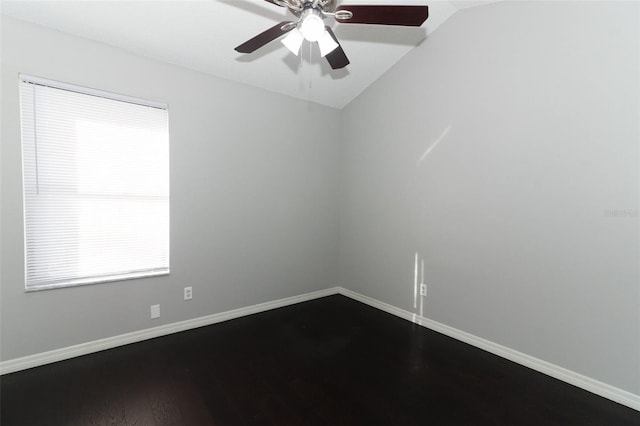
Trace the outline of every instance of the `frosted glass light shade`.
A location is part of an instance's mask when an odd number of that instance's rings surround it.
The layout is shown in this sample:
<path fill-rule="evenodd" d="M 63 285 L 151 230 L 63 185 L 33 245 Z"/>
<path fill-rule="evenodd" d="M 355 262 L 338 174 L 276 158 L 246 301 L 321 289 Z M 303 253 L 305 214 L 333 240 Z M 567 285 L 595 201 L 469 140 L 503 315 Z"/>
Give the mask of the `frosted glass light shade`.
<path fill-rule="evenodd" d="M 300 30 L 305 39 L 311 42 L 318 41 L 322 37 L 324 30 L 324 25 L 323 21 L 320 17 L 315 14 L 308 14 L 303 20 L 300 26 Z"/>
<path fill-rule="evenodd" d="M 289 33 L 285 38 L 280 41 L 286 47 L 294 54 L 298 56 L 304 37 L 302 33 L 299 29 L 296 28 L 289 32 Z"/>
<path fill-rule="evenodd" d="M 320 49 L 321 57 L 325 57 L 329 53 L 335 50 L 339 45 L 335 41 L 328 31 L 325 30 L 322 36 L 318 41 L 318 45 Z"/>

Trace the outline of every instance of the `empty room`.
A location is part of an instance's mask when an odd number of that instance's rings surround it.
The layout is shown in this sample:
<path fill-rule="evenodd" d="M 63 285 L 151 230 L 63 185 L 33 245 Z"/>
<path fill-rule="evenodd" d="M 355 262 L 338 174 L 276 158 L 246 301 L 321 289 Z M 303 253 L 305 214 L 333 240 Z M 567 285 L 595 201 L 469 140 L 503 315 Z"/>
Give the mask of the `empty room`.
<path fill-rule="evenodd" d="M 401 0 L 1 1 L 0 6 L 0 134 L 0 422 L 3 426 L 70 425 L 640 425 L 640 1 Z"/>

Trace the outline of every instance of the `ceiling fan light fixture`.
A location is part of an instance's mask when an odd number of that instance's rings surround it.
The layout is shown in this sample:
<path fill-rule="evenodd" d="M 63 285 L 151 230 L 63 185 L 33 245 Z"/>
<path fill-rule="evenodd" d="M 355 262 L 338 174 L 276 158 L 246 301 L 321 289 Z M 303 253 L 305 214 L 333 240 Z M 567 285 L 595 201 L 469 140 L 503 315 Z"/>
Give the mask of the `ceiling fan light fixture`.
<path fill-rule="evenodd" d="M 289 32 L 289 33 L 285 38 L 281 40 L 281 43 L 295 55 L 298 56 L 300 49 L 304 39 L 302 32 L 299 29 L 295 28 Z"/>
<path fill-rule="evenodd" d="M 305 39 L 311 42 L 317 41 L 323 36 L 324 28 L 324 23 L 322 18 L 313 10 L 309 9 L 309 11 L 303 19 L 300 25 L 300 30 Z"/>
<path fill-rule="evenodd" d="M 329 53 L 335 50 L 339 45 L 331 36 L 327 30 L 325 30 L 322 36 L 318 41 L 318 45 L 321 53 L 321 57 L 325 57 Z"/>
<path fill-rule="evenodd" d="M 310 42 L 317 42 L 322 56 L 326 59 L 333 70 L 345 68 L 350 62 L 331 27 L 324 25 L 324 20 L 330 18 L 340 23 L 349 24 L 365 24 L 418 27 L 422 26 L 429 14 L 427 5 L 413 5 L 393 4 L 403 0 L 392 0 L 392 4 L 352 5 L 336 5 L 340 0 L 264 0 L 269 3 L 285 8 L 298 19 L 294 21 L 287 21 L 281 22 L 248 40 L 235 48 L 237 52 L 249 54 L 271 42 L 286 35 L 281 42 L 293 53 L 298 57 L 302 44 L 305 39 Z"/>

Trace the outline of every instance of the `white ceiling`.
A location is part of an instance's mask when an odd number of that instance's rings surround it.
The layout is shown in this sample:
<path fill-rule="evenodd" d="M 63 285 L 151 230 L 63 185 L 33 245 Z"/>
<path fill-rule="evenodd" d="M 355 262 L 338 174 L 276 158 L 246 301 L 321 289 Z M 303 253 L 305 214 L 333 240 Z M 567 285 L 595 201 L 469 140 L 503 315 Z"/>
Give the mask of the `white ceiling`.
<path fill-rule="evenodd" d="M 1 1 L 1 13 L 12 17 L 111 45 L 136 54 L 309 101 L 337 108 L 345 106 L 458 10 L 493 2 L 498 0 L 342 0 L 341 4 L 429 4 L 429 17 L 421 28 L 387 26 L 338 24 L 327 19 L 351 62 L 345 69 L 332 70 L 324 59 L 320 58 L 316 46 L 303 45 L 300 56 L 296 57 L 276 40 L 251 54 L 245 55 L 234 52 L 234 47 L 281 21 L 289 20 L 293 17 L 284 9 L 262 0 L 100 1 L 93 0 L 73 1 Z"/>

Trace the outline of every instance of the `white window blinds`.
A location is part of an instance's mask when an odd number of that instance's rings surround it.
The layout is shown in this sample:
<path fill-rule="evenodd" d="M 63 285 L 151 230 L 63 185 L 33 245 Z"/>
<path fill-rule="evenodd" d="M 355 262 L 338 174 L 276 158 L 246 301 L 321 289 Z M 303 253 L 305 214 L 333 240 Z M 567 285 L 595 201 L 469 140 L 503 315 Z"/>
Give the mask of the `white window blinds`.
<path fill-rule="evenodd" d="M 23 174 L 26 268 L 26 290 L 33 290 L 166 274 L 169 270 L 169 146 L 167 109 L 164 105 L 21 75 L 20 87 L 23 158 Z"/>

